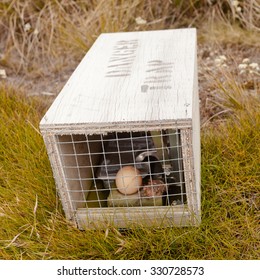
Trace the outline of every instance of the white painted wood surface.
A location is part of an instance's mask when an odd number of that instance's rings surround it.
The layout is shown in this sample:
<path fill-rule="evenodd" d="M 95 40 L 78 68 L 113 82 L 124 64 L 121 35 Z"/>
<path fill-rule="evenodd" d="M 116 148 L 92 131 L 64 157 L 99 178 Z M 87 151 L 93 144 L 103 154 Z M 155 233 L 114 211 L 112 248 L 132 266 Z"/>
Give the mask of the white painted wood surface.
<path fill-rule="evenodd" d="M 201 154 L 200 121 L 200 110 L 199 99 L 198 84 L 197 61 L 197 56 L 195 56 L 194 73 L 194 86 L 192 96 L 193 94 L 192 117 L 192 152 L 194 169 L 195 175 L 194 173 L 195 183 L 194 181 L 195 186 L 194 187 L 196 198 L 194 198 L 194 203 L 195 203 L 194 207 L 197 217 L 200 223 L 201 215 L 201 186 L 200 188 L 201 182 Z"/>
<path fill-rule="evenodd" d="M 173 120 L 190 124 L 192 118 L 193 94 L 196 77 L 194 73 L 196 60 L 196 29 L 178 29 L 173 30 L 113 33 L 100 35 L 74 72 L 42 120 L 40 126 L 42 130 L 49 128 L 57 129 L 61 127 L 76 127 L 81 125 L 110 124 L 114 123 L 162 121 Z"/>

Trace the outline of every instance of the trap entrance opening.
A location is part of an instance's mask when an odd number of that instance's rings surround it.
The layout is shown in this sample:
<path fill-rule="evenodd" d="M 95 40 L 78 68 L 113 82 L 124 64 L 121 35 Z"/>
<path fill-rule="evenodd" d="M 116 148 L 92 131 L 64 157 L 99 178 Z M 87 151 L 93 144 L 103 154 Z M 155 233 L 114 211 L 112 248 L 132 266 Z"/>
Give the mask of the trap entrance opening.
<path fill-rule="evenodd" d="M 60 161 L 64 175 L 66 189 L 73 209 L 84 208 L 129 207 L 183 205 L 187 203 L 185 183 L 185 171 L 183 165 L 183 149 L 185 149 L 182 143 L 181 134 L 179 129 L 165 129 L 158 131 L 124 132 L 119 132 L 107 133 L 106 135 L 98 134 L 93 135 L 81 134 L 57 135 L 57 147 L 59 151 Z M 125 167 L 132 167 L 137 170 L 142 179 L 135 193 L 131 194 L 120 193 L 116 184 L 116 178 L 118 171 Z"/>

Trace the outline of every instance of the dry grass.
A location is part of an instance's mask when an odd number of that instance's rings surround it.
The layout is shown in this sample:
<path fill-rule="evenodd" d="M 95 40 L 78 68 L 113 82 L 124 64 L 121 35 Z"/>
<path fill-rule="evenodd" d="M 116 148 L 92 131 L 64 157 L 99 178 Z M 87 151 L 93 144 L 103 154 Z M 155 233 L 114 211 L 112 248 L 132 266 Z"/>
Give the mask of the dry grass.
<path fill-rule="evenodd" d="M 6 69 L 7 78 L 0 80 L 0 171 L 0 259 L 260 259 L 259 195 L 260 179 L 259 167 L 260 109 L 260 97 L 259 70 L 250 66 L 251 63 L 259 63 L 259 0 L 241 0 L 237 6 L 226 0 L 186 1 L 182 0 L 168 1 L 136 0 L 132 1 L 120 0 L 93 0 L 89 1 L 71 0 L 38 0 L 34 1 L 7 0 L 0 2 L 0 69 Z M 105 231 L 80 231 L 72 227 L 65 219 L 56 193 L 51 170 L 42 138 L 38 131 L 38 124 L 53 96 L 42 98 L 41 92 L 57 93 L 80 60 L 99 34 L 105 32 L 159 29 L 194 26 L 198 28 L 199 38 L 199 69 L 202 127 L 202 225 L 196 228 L 138 229 L 121 232 L 111 226 Z M 245 58 L 250 58 L 247 66 L 240 66 Z M 27 97 L 33 94 L 41 95 L 36 97 Z M 138 16 L 144 21 L 138 22 Z"/>
<path fill-rule="evenodd" d="M 128 1 L 124 0 L 100 0 L 84 1 L 64 0 L 60 1 L 54 0 L 38 1 L 6 0 L 0 4 L 0 30 L 1 34 L 0 51 L 0 65 L 4 66 L 10 76 L 19 74 L 26 79 L 41 79 L 48 80 L 62 79 L 61 72 L 72 71 L 100 33 L 107 32 L 172 28 L 187 26 L 206 27 L 201 29 L 201 40 L 207 40 L 213 36 L 232 41 L 235 37 L 237 41 L 242 40 L 241 35 L 247 31 L 250 36 L 244 34 L 244 42 L 257 41 L 255 34 L 260 28 L 257 24 L 260 16 L 259 7 L 256 0 L 248 0 L 240 1 L 241 12 L 237 12 L 236 8 L 230 3 L 233 1 L 215 1 L 197 0 L 189 1 L 177 0 L 173 1 L 165 0 L 161 1 L 141 0 Z M 145 20 L 146 24 L 140 24 L 135 20 L 139 17 Z M 217 26 L 218 21 L 221 27 Z"/>

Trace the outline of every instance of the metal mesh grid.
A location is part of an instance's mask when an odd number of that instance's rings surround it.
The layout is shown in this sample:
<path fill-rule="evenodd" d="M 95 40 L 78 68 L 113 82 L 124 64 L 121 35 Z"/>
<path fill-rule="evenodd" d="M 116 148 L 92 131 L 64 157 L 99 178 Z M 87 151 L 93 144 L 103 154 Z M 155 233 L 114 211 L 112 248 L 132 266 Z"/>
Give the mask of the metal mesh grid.
<path fill-rule="evenodd" d="M 187 201 L 186 185 L 190 182 L 185 181 L 186 174 L 191 173 L 192 175 L 193 170 L 185 169 L 183 164 L 184 160 L 191 162 L 193 158 L 183 159 L 183 150 L 186 149 L 181 138 L 181 133 L 180 129 L 161 129 L 163 130 L 151 131 L 146 130 L 139 132 L 113 132 L 105 134 L 93 135 L 84 134 L 56 135 L 56 143 L 58 148 L 63 174 L 66 184 L 66 190 L 75 211 L 79 208 L 94 208 L 163 206 L 176 205 L 185 205 Z"/>

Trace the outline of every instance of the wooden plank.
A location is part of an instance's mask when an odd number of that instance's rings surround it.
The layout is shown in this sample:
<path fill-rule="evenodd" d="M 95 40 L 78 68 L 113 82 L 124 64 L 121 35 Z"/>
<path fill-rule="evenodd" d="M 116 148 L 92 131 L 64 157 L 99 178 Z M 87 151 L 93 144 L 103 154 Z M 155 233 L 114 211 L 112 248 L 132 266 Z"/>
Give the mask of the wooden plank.
<path fill-rule="evenodd" d="M 91 187 L 93 183 L 93 172 L 94 174 L 93 166 L 97 165 L 99 158 L 97 153 L 101 153 L 101 148 L 100 137 L 96 136 L 88 136 L 75 134 L 73 135 L 60 135 L 55 138 L 57 146 L 59 152 L 58 156 L 61 164 L 62 174 L 66 183 L 66 189 L 64 188 L 64 184 L 58 184 L 58 188 L 63 190 L 69 192 L 69 197 L 73 206 L 74 210 L 79 207 L 84 207 L 86 204 L 86 196 L 87 192 Z M 87 140 L 94 140 L 97 142 L 90 142 L 89 144 Z"/>
<path fill-rule="evenodd" d="M 196 29 L 178 29 L 176 30 L 150 31 L 101 34 L 79 65 L 40 123 L 40 127 L 51 126 L 88 124 L 156 121 L 161 120 L 186 120 L 192 118 L 192 97 L 193 87 L 196 39 Z"/>
<path fill-rule="evenodd" d="M 121 207 L 102 209 L 93 208 L 89 209 L 78 209 L 76 213 L 77 224 L 80 229 L 92 228 L 105 228 L 110 225 L 120 228 L 129 228 L 138 226 L 153 227 L 185 226 L 193 225 L 194 220 L 192 217 L 194 214 L 188 212 L 187 207 L 183 206 L 163 206 L 159 207 Z"/>
<path fill-rule="evenodd" d="M 200 220 L 200 213 L 198 207 L 198 199 L 197 201 L 198 192 L 200 193 L 199 189 L 196 188 L 199 187 L 195 184 L 195 180 L 194 159 L 194 154 L 192 142 L 192 131 L 191 129 L 187 129 L 185 130 L 181 130 L 181 138 L 183 149 L 182 148 L 183 158 L 184 175 L 185 181 L 185 185 L 187 200 L 187 204 L 190 212 L 195 214 L 194 215 L 193 217 L 194 221 L 193 222 L 197 224 Z"/>
<path fill-rule="evenodd" d="M 45 134 L 43 137 L 46 147 L 48 155 L 50 161 L 57 190 L 62 204 L 65 215 L 68 220 L 73 220 L 74 224 L 76 225 L 74 217 L 75 206 L 72 202 L 69 193 L 67 184 L 63 170 L 61 161 L 58 148 L 56 143 L 56 139 L 55 135 L 49 134 Z"/>
<path fill-rule="evenodd" d="M 192 120 L 192 137 L 193 157 L 194 171 L 195 169 L 194 175 L 195 179 L 196 199 L 196 204 L 197 218 L 200 222 L 201 216 L 201 162 L 201 158 L 200 125 L 200 107 L 199 103 L 198 84 L 198 77 L 197 62 L 197 58 L 195 55 L 194 74 L 193 99 L 192 114 L 193 115 Z"/>
<path fill-rule="evenodd" d="M 54 135 L 72 134 L 83 134 L 87 132 L 89 135 L 96 134 L 106 134 L 110 132 L 128 132 L 133 131 L 131 132 L 144 131 L 149 131 L 161 129 L 166 129 L 174 127 L 176 129 L 181 129 L 190 128 L 192 124 L 192 119 L 187 119 L 185 120 L 180 119 L 176 120 L 156 120 L 149 122 L 145 121 L 145 122 L 140 121 L 138 122 L 130 122 L 126 121 L 122 122 L 107 123 L 95 123 L 89 124 L 91 123 L 66 124 L 54 125 L 48 124 L 40 127 L 42 134 L 49 134 L 50 132 Z"/>

